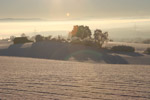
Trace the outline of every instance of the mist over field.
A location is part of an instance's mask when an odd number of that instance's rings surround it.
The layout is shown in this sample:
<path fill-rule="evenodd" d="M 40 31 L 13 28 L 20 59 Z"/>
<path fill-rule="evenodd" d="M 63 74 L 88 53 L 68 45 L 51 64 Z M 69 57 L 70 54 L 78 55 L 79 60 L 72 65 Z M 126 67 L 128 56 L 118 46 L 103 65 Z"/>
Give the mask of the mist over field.
<path fill-rule="evenodd" d="M 0 23 L 1 31 L 0 29 L 1 38 L 7 38 L 13 35 L 18 36 L 23 33 L 27 34 L 28 36 L 32 36 L 37 34 L 41 34 L 46 36 L 49 35 L 56 36 L 61 35 L 65 37 L 68 37 L 68 34 L 71 30 L 74 25 L 88 25 L 92 31 L 93 33 L 95 29 L 102 29 L 103 31 L 107 31 L 109 32 L 109 36 L 112 40 L 117 41 L 135 41 L 141 39 L 141 40 L 148 39 L 150 36 L 150 28 L 149 30 L 150 23 L 150 19 L 102 19 L 84 20 L 76 20 L 64 21 L 66 20 L 58 21 L 54 21 L 35 19 L 1 19 Z"/>

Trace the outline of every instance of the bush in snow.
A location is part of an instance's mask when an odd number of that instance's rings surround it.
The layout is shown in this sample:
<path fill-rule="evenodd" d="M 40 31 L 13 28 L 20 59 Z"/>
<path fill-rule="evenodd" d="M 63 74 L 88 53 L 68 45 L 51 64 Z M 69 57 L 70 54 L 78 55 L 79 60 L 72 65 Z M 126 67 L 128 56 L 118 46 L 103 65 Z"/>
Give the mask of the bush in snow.
<path fill-rule="evenodd" d="M 114 46 L 110 49 L 113 51 L 126 52 L 134 52 L 135 50 L 135 48 L 130 46 L 120 45 L 122 46 Z"/>

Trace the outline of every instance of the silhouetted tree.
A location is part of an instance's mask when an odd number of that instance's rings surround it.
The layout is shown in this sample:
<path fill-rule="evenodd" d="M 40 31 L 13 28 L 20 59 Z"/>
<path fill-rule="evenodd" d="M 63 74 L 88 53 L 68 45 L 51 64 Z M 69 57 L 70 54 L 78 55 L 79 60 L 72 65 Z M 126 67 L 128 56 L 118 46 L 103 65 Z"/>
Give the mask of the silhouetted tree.
<path fill-rule="evenodd" d="M 39 42 L 44 40 L 44 37 L 40 35 L 36 35 L 35 38 L 36 42 Z"/>
<path fill-rule="evenodd" d="M 102 30 L 98 29 L 97 28 L 94 32 L 94 35 L 95 43 L 97 43 L 101 48 L 102 46 L 104 43 L 104 42 L 108 40 L 108 32 L 103 33 Z"/>
<path fill-rule="evenodd" d="M 21 37 L 27 37 L 24 32 L 23 34 L 22 32 Z"/>
<path fill-rule="evenodd" d="M 51 35 L 44 38 L 45 41 L 50 41 L 52 37 Z"/>
<path fill-rule="evenodd" d="M 149 54 L 150 54 L 150 48 L 147 48 L 144 52 L 144 53 Z"/>
<path fill-rule="evenodd" d="M 76 34 L 76 36 L 82 39 L 86 38 L 90 38 L 91 36 L 91 31 L 88 26 L 83 27 L 85 26 L 79 26 L 78 30 Z"/>
<path fill-rule="evenodd" d="M 10 40 L 13 41 L 15 38 L 15 36 L 10 36 Z"/>
<path fill-rule="evenodd" d="M 92 36 L 91 31 L 88 26 L 82 26 L 84 25 L 80 26 L 74 26 L 74 28 L 70 34 L 73 36 L 71 37 L 78 37 L 82 39 L 87 38 L 91 38 L 91 34 Z"/>

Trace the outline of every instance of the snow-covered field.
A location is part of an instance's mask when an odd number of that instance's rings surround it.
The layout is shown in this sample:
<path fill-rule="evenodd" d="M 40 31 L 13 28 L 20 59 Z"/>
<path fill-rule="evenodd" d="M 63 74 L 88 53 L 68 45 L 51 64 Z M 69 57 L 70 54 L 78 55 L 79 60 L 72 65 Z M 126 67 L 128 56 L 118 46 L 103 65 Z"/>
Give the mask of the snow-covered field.
<path fill-rule="evenodd" d="M 28 58 L 8 57 L 0 57 L 0 99 L 5 100 L 46 100 L 44 99 L 51 100 L 146 100 L 150 99 L 150 66 L 146 65 L 122 65 L 116 64 L 118 65 L 106 64 L 94 64 L 74 62 L 62 61 L 49 60 L 39 59 Z"/>
<path fill-rule="evenodd" d="M 33 43 L 13 45 L 9 42 L 0 42 L 0 100 L 48 100 L 146 100 L 150 99 L 150 55 L 144 54 L 143 51 L 150 45 L 140 44 L 133 44 L 129 43 L 125 45 L 133 46 L 137 49 L 135 53 L 119 53 L 112 52 L 105 50 L 93 49 L 93 48 L 76 45 L 71 45 L 59 43 L 48 43 L 44 42 L 38 43 Z M 116 43 L 108 43 L 106 47 L 110 47 L 114 45 L 123 45 L 126 43 Z"/>

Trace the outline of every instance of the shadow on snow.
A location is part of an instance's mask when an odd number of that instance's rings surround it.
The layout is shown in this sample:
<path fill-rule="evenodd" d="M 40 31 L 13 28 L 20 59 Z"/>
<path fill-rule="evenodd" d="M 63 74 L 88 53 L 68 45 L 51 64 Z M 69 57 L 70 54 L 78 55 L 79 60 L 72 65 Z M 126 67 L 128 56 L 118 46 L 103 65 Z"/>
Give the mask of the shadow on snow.
<path fill-rule="evenodd" d="M 40 58 L 45 59 L 62 60 L 69 60 L 73 59 L 80 62 L 93 61 L 99 63 L 102 61 L 109 64 L 128 64 L 128 63 L 125 59 L 120 56 L 116 55 L 112 55 L 112 52 L 108 50 L 95 48 L 81 45 L 75 45 L 68 43 L 48 42 L 36 42 L 38 43 L 20 44 L 15 45 L 11 45 L 6 49 L 0 50 L 0 55 L 3 56 L 8 56 L 23 57 Z M 133 52 L 131 56 L 138 56 L 138 54 L 134 53 L 133 55 Z M 141 56 L 140 54 L 139 56 Z"/>

